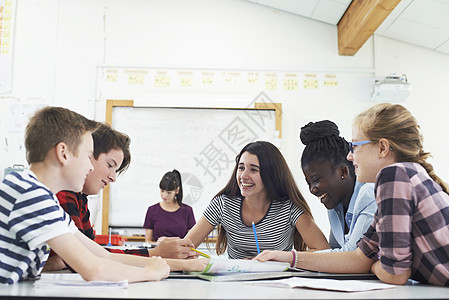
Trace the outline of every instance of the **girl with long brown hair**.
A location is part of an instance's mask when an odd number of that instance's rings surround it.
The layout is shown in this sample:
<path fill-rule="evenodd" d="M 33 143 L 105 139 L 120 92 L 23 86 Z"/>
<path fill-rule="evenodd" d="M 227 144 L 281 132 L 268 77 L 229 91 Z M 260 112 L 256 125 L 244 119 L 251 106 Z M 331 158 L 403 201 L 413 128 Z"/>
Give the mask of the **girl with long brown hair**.
<path fill-rule="evenodd" d="M 279 150 L 269 142 L 260 141 L 247 144 L 237 156 L 232 176 L 226 185 L 213 199 L 198 222 L 189 232 L 187 236 L 197 247 L 217 225 L 218 229 L 218 239 L 216 245 L 216 254 L 223 254 L 227 248 L 229 258 L 238 259 L 253 257 L 258 254 L 252 223 L 254 222 L 259 244 L 261 250 L 269 249 L 290 250 L 294 247 L 298 250 L 315 249 L 324 249 L 329 247 L 325 237 L 313 220 L 309 207 L 298 189 L 286 162 Z"/>

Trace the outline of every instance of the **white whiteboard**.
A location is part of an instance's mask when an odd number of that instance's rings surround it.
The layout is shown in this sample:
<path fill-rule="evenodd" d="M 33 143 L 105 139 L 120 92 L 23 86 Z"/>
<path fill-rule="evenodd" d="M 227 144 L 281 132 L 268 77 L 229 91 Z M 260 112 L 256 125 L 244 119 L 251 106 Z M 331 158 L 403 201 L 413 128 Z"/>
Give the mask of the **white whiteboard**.
<path fill-rule="evenodd" d="M 214 195 L 223 188 L 231 176 L 235 161 L 235 157 L 246 144 L 253 141 L 263 140 L 275 143 L 275 110 L 194 108 L 119 107 L 112 108 L 112 127 L 131 136 L 131 164 L 128 170 L 118 177 L 117 181 L 110 186 L 109 201 L 109 226 L 118 227 L 142 227 L 148 206 L 161 202 L 159 183 L 165 172 L 175 169 L 181 172 L 184 192 L 183 202 L 193 207 L 196 220 L 198 220 Z"/>

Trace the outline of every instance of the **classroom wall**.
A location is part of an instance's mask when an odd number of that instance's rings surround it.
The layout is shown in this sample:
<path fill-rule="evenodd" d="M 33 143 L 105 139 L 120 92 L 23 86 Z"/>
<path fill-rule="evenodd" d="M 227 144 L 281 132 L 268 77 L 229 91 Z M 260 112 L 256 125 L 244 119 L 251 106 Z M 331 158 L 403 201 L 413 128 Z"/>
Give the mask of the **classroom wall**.
<path fill-rule="evenodd" d="M 98 85 L 101 66 L 121 66 L 158 68 L 220 70 L 293 71 L 300 73 L 336 74 L 339 86 L 335 89 L 326 89 L 287 91 L 264 91 L 270 99 L 283 104 L 283 134 L 281 149 L 303 193 L 312 209 L 317 222 L 327 236 L 329 229 L 326 210 L 308 191 L 299 163 L 302 146 L 298 138 L 299 128 L 310 121 L 330 119 L 336 122 L 347 139 L 351 139 L 351 121 L 357 113 L 373 104 L 369 97 L 370 85 L 374 78 L 392 73 L 405 73 L 413 87 L 412 94 L 403 104 L 415 114 L 423 129 L 426 149 L 434 154 L 433 160 L 437 172 L 444 180 L 449 180 L 449 160 L 445 154 L 448 144 L 444 135 L 449 128 L 446 118 L 446 102 L 449 98 L 448 82 L 449 56 L 432 51 L 377 36 L 370 38 L 354 57 L 338 56 L 336 26 L 330 25 L 240 0 L 164 0 L 96 0 L 18 0 L 14 40 L 13 89 L 0 97 L 0 135 L 8 138 L 0 141 L 0 170 L 15 163 L 25 163 L 22 140 L 23 132 L 12 132 L 8 130 L 10 106 L 37 106 L 43 104 L 63 106 L 100 121 L 104 120 L 105 98 L 128 99 L 150 94 L 155 91 L 134 88 L 114 90 L 113 96 Z M 244 93 L 256 96 L 261 90 L 215 90 L 206 90 L 209 95 L 238 94 Z M 100 225 L 97 217 L 94 222 L 98 231 Z M 201 90 L 195 90 L 190 93 L 206 93 Z"/>

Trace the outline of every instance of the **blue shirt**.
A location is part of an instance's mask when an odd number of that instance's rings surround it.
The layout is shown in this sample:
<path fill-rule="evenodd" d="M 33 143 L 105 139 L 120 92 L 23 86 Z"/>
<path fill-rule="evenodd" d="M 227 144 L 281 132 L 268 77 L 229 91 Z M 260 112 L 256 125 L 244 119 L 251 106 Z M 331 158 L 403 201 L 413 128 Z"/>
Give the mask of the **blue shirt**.
<path fill-rule="evenodd" d="M 331 230 L 329 238 L 329 243 L 332 249 L 327 249 L 319 252 L 331 252 L 352 251 L 357 248 L 357 243 L 359 240 L 367 230 L 373 221 L 374 214 L 377 209 L 374 192 L 374 183 L 361 183 L 356 181 L 346 215 L 344 215 L 343 204 L 339 203 L 334 209 L 328 210 L 328 214 Z M 344 235 L 345 221 L 350 231 Z"/>

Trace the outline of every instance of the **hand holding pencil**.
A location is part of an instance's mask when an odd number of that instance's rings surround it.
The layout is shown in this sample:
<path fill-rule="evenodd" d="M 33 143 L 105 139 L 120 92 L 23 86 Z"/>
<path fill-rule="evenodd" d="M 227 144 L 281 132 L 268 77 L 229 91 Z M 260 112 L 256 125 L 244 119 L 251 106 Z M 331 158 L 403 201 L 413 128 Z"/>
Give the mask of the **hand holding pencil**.
<path fill-rule="evenodd" d="M 183 239 L 171 237 L 166 237 L 157 247 L 148 250 L 151 257 L 152 256 L 160 256 L 164 258 L 186 259 L 187 258 L 196 258 L 200 255 L 196 252 L 191 250 L 195 245 L 188 239 Z"/>

